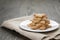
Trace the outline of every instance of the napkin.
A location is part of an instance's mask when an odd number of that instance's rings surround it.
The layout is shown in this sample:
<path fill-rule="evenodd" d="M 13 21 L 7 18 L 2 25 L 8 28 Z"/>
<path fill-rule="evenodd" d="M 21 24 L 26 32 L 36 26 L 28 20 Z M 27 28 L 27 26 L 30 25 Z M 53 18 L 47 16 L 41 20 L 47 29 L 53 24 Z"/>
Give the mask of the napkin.
<path fill-rule="evenodd" d="M 33 17 L 31 16 L 23 16 L 25 17 L 21 17 L 8 20 L 4 21 L 1 26 L 4 27 L 8 28 L 9 29 L 14 30 L 22 35 L 23 35 L 31 39 L 32 40 L 51 40 L 55 39 L 60 40 L 60 28 L 57 30 L 50 32 L 42 33 L 38 33 L 30 32 L 23 30 L 19 28 L 20 23 L 25 20 L 29 20 Z"/>

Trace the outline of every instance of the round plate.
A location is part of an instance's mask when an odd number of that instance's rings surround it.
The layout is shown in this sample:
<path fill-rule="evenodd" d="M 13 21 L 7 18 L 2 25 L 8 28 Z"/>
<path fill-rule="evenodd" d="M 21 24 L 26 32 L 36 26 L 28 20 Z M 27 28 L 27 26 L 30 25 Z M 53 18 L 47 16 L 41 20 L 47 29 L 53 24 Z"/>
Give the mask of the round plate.
<path fill-rule="evenodd" d="M 47 30 L 38 30 L 40 29 L 34 30 L 27 26 L 30 22 L 31 24 L 31 21 L 30 20 L 26 20 L 24 21 L 20 24 L 20 28 L 21 28 L 28 31 L 37 32 L 45 32 L 52 31 L 58 28 L 59 28 L 59 24 L 55 21 L 51 20 L 50 21 L 51 28 L 45 29 Z"/>

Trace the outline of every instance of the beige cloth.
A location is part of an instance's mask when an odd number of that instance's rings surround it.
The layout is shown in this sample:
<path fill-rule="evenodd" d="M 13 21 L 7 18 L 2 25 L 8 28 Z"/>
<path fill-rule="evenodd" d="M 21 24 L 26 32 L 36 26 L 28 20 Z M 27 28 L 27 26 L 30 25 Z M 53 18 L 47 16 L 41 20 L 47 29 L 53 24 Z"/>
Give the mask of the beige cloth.
<path fill-rule="evenodd" d="M 1 26 L 8 28 L 12 30 L 14 30 L 19 33 L 31 39 L 32 40 L 47 40 L 52 39 L 53 40 L 53 37 L 55 39 L 59 39 L 60 40 L 60 28 L 57 30 L 50 32 L 42 33 L 38 33 L 28 32 L 20 29 L 19 26 L 20 23 L 25 20 L 30 19 L 33 17 L 31 16 L 26 16 L 24 17 L 16 18 L 9 20 L 3 22 Z"/>

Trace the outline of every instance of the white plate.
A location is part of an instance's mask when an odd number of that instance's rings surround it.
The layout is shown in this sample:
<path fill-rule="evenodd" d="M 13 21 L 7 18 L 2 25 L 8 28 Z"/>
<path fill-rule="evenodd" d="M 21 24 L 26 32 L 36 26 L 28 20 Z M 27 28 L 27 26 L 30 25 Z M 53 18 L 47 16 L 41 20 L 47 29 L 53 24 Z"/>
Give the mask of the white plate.
<path fill-rule="evenodd" d="M 30 22 L 31 24 L 31 21 L 30 20 L 26 20 L 24 21 L 20 24 L 20 28 L 21 28 L 28 31 L 37 32 L 45 32 L 52 31 L 58 28 L 59 28 L 59 24 L 55 21 L 51 20 L 50 21 L 51 28 L 49 28 L 45 30 L 34 30 L 27 26 Z"/>

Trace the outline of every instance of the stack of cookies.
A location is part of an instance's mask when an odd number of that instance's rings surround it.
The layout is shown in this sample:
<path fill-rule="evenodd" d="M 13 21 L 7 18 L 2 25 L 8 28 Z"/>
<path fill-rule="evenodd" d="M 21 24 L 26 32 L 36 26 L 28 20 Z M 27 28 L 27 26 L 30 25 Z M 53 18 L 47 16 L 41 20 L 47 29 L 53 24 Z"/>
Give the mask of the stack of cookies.
<path fill-rule="evenodd" d="M 33 21 L 29 24 L 28 25 L 30 28 L 36 30 L 37 29 L 44 30 L 51 27 L 49 24 L 50 24 L 50 20 L 49 22 L 48 18 L 46 14 L 34 14 L 34 16 L 32 20 L 30 21 Z"/>

